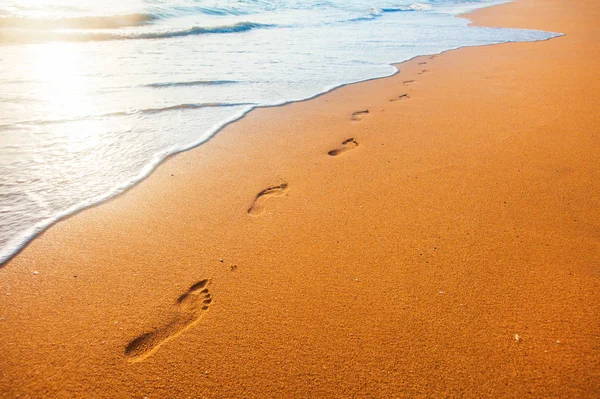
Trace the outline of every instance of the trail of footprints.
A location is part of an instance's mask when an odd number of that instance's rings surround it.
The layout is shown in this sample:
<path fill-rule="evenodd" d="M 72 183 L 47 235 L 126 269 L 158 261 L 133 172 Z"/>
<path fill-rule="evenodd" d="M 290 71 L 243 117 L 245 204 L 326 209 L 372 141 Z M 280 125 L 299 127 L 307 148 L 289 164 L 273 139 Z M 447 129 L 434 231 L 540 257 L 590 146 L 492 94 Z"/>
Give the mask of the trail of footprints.
<path fill-rule="evenodd" d="M 247 211 L 248 215 L 255 217 L 262 215 L 265 211 L 265 203 L 270 199 L 268 198 L 283 196 L 288 190 L 288 183 L 283 183 L 283 184 L 265 189 L 257 194 L 251 206 Z M 359 146 L 358 141 L 352 137 L 342 142 L 340 147 L 329 151 L 327 155 L 334 156 L 338 156 Z M 367 115 L 371 112 L 367 109 L 353 112 L 351 116 L 351 121 L 356 122 L 362 121 L 366 115 Z M 391 102 L 408 99 L 410 99 L 409 93 L 403 93 L 395 98 L 388 100 Z M 415 80 L 407 80 L 402 83 L 406 86 L 408 86 L 415 82 Z M 418 74 L 422 74 L 428 72 L 428 71 L 424 69 Z M 425 62 L 420 62 L 419 65 L 423 65 L 428 64 Z"/>
<path fill-rule="evenodd" d="M 212 302 L 212 298 L 207 287 L 209 280 L 205 279 L 198 282 L 193 285 L 182 295 L 177 300 L 175 304 L 175 314 L 173 318 L 165 324 L 151 332 L 144 333 L 131 341 L 125 348 L 125 356 L 132 362 L 138 362 L 145 359 L 157 351 L 166 342 L 178 336 L 198 322 L 209 308 Z"/>
<path fill-rule="evenodd" d="M 265 204 L 269 198 L 281 196 L 287 192 L 288 188 L 288 184 L 286 183 L 281 184 L 281 185 L 270 187 L 257 194 L 251 206 L 247 211 L 248 215 L 255 217 L 259 216 L 265 212 Z M 359 146 L 358 141 L 352 137 L 342 142 L 340 147 L 329 151 L 327 155 L 334 156 L 338 156 Z M 356 122 L 360 122 L 371 112 L 367 109 L 354 112 L 351 116 L 351 121 Z M 403 100 L 410 99 L 409 93 L 404 93 L 388 101 L 392 102 Z M 409 86 L 415 82 L 415 80 L 406 80 L 402 82 L 404 86 Z M 417 74 L 422 74 L 428 72 L 428 70 L 424 69 Z M 420 62 L 419 65 L 424 65 L 428 62 Z M 430 59 L 434 59 L 433 55 Z"/>
<path fill-rule="evenodd" d="M 181 334 L 201 320 L 212 303 L 212 297 L 207 287 L 209 280 L 205 279 L 194 284 L 175 301 L 175 314 L 172 319 L 153 331 L 142 334 L 129 342 L 125 349 L 125 356 L 131 362 L 138 362 L 144 360 L 153 354 L 165 343 Z M 289 190 L 287 182 L 279 185 L 267 188 L 258 193 L 250 207 L 247 211 L 248 215 L 255 217 L 259 216 L 265 212 L 265 204 L 270 198 L 282 196 Z M 331 156 L 338 156 L 359 146 L 358 141 L 352 137 L 342 142 L 340 147 L 327 152 Z M 355 122 L 362 121 L 365 115 L 369 115 L 369 109 L 354 112 L 350 119 Z M 410 98 L 407 92 L 389 101 L 393 102 Z M 407 87 L 416 81 L 414 80 L 407 80 L 402 83 Z M 422 70 L 419 74 L 429 72 L 426 70 Z M 421 66 L 427 62 L 420 62 Z"/>

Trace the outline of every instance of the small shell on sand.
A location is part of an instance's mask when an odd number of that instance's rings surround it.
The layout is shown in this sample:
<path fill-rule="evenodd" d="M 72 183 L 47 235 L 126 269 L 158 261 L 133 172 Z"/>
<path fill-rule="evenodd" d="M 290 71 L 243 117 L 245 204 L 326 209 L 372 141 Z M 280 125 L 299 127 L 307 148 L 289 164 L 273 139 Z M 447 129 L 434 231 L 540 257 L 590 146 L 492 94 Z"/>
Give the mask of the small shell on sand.
<path fill-rule="evenodd" d="M 515 334 L 515 340 L 519 342 L 523 341 L 522 340 L 522 338 L 518 335 L 520 334 Z"/>

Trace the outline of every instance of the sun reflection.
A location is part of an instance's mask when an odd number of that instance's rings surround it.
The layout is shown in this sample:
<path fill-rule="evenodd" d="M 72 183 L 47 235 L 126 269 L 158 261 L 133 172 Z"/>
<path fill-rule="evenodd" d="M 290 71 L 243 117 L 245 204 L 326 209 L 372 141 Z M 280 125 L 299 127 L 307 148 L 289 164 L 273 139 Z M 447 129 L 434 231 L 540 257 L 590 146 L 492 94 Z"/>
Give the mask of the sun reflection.
<path fill-rule="evenodd" d="M 33 78 L 38 81 L 39 99 L 45 102 L 50 120 L 67 115 L 77 116 L 92 115 L 96 112 L 94 105 L 90 100 L 89 86 L 83 76 L 81 55 L 77 50 L 75 45 L 67 43 L 51 43 L 38 46 L 30 46 L 29 57 Z"/>
<path fill-rule="evenodd" d="M 53 132 L 57 135 L 52 139 L 62 143 L 68 153 L 81 153 L 97 145 L 102 132 L 105 127 L 97 119 L 80 120 L 98 114 L 98 107 L 93 102 L 89 78 L 85 76 L 85 63 L 82 55 L 78 50 L 76 45 L 65 43 L 49 43 L 49 44 L 30 46 L 28 56 L 31 76 L 36 82 L 36 96 L 43 104 L 43 115 L 42 119 L 48 121 L 59 120 L 67 122 Z"/>

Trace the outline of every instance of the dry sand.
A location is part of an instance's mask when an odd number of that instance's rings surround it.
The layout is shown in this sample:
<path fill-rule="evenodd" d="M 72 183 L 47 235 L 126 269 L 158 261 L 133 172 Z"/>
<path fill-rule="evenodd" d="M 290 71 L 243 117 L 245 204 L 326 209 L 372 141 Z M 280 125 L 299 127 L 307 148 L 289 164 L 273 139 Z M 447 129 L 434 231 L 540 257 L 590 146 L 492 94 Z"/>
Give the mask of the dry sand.
<path fill-rule="evenodd" d="M 0 270 L 0 392 L 2 397 L 187 397 L 382 397 L 558 397 L 600 397 L 600 78 L 600 4 L 595 0 L 523 0 L 479 11 L 470 17 L 479 24 L 544 29 L 568 34 L 549 41 L 462 49 L 401 64 L 397 76 L 342 88 L 313 100 L 254 112 L 198 148 L 172 158 L 127 194 L 56 224 Z"/>

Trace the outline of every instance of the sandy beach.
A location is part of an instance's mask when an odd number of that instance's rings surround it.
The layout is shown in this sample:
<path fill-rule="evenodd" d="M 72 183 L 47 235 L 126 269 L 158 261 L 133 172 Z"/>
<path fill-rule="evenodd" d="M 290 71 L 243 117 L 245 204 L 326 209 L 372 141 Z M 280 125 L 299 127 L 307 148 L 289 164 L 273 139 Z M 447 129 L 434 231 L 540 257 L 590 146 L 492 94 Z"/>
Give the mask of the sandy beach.
<path fill-rule="evenodd" d="M 566 35 L 547 41 L 464 48 L 399 64 L 396 76 L 347 86 L 308 101 L 255 110 L 199 147 L 168 159 L 149 177 L 121 196 L 56 223 L 0 269 L 0 398 L 102 398 L 443 398 L 592 398 L 600 396 L 600 78 L 600 3 L 590 0 L 520 0 L 467 15 L 477 25 L 552 30 Z"/>

